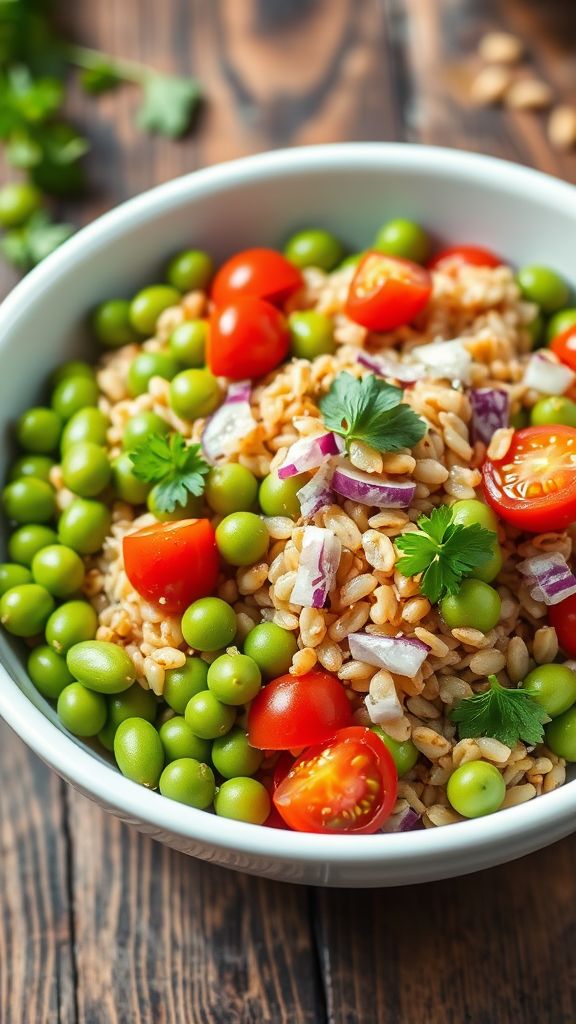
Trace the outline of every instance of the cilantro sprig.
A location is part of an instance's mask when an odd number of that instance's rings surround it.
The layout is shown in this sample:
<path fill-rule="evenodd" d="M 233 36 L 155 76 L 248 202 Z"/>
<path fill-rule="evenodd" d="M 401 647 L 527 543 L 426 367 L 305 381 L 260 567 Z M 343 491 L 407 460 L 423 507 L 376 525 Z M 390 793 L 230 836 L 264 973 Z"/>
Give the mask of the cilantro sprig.
<path fill-rule="evenodd" d="M 139 480 L 156 484 L 155 503 L 159 511 L 170 513 L 179 505 L 185 507 L 190 495 L 199 496 L 203 493 L 205 485 L 204 479 L 210 468 L 200 453 L 200 445 L 196 444 L 187 445 L 184 437 L 178 433 L 173 433 L 169 438 L 155 433 L 129 454 L 133 467 L 134 474 Z"/>
<path fill-rule="evenodd" d="M 497 739 L 511 748 L 520 740 L 532 746 L 542 742 L 544 735 L 543 724 L 551 720 L 544 710 L 527 691 L 520 689 L 509 689 L 502 686 L 495 675 L 488 676 L 490 687 L 484 692 L 462 700 L 450 713 L 450 718 L 457 723 L 459 738 L 491 737 Z"/>
<path fill-rule="evenodd" d="M 432 511 L 431 516 L 421 516 L 417 521 L 418 530 L 401 535 L 396 541 L 396 546 L 404 555 L 397 563 L 397 567 L 403 575 L 410 576 L 423 573 L 419 589 L 434 605 L 443 597 L 456 593 L 463 578 L 484 564 L 490 559 L 496 537 L 495 533 L 481 527 L 477 524 L 465 525 L 453 522 L 451 510 L 448 506 L 442 505 Z"/>
<path fill-rule="evenodd" d="M 325 425 L 331 430 L 343 436 L 348 444 L 354 440 L 361 441 L 381 452 L 393 452 L 406 447 L 411 447 L 424 437 L 427 428 L 423 420 L 406 404 L 402 402 L 403 391 L 371 374 L 360 380 L 343 371 L 334 380 L 328 393 L 319 402 Z"/>

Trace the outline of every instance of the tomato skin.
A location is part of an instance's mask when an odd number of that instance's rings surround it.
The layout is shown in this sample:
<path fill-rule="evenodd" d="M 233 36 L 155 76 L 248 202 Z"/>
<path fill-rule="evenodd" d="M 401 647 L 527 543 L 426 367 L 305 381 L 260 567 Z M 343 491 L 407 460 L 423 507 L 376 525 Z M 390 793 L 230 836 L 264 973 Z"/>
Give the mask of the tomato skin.
<path fill-rule="evenodd" d="M 550 625 L 554 627 L 558 640 L 560 646 L 566 654 L 573 658 L 576 657 L 576 595 L 572 595 L 555 605 L 549 606 L 548 611 L 548 617 Z"/>
<path fill-rule="evenodd" d="M 530 532 L 542 532 L 563 530 L 576 520 L 576 429 L 561 425 L 528 427 L 515 431 L 509 450 L 501 461 L 487 458 L 482 469 L 484 495 L 487 502 L 502 519 L 520 529 Z M 534 472 L 530 473 L 531 459 L 534 465 Z"/>
<path fill-rule="evenodd" d="M 126 574 L 133 587 L 144 599 L 171 614 L 180 614 L 193 602 L 199 598 L 210 595 L 216 587 L 219 568 L 219 559 L 214 530 L 208 519 L 188 519 L 155 524 L 125 536 L 123 542 L 123 551 Z"/>
<path fill-rule="evenodd" d="M 549 345 L 550 349 L 554 352 L 561 362 L 570 367 L 571 369 L 576 370 L 576 326 L 572 326 L 565 331 L 553 338 Z"/>
<path fill-rule="evenodd" d="M 297 831 L 331 834 L 367 834 L 376 832 L 392 812 L 397 796 L 397 772 L 391 753 L 371 730 L 361 726 L 353 726 L 340 730 L 323 743 L 308 749 L 300 756 L 275 790 L 273 796 L 274 805 L 290 827 Z"/>
<path fill-rule="evenodd" d="M 276 307 L 264 299 L 247 296 L 236 300 L 223 308 L 215 309 L 211 316 L 207 347 L 207 365 L 216 376 L 225 376 L 233 380 L 239 380 L 263 376 L 278 366 L 287 357 L 290 341 L 289 331 L 284 317 Z"/>
<path fill-rule="evenodd" d="M 225 305 L 239 297 L 247 295 L 263 298 L 275 303 L 282 303 L 303 285 L 303 277 L 299 270 L 280 253 L 275 250 L 266 248 L 252 248 L 236 254 L 223 264 L 217 273 L 212 286 L 211 297 L 216 305 Z"/>
<path fill-rule="evenodd" d="M 360 261 L 351 283 L 345 306 L 345 313 L 350 319 L 372 331 L 385 332 L 409 323 L 427 304 L 432 291 L 432 280 L 427 270 L 416 263 L 396 257 L 390 257 L 375 251 L 368 251 Z"/>
<path fill-rule="evenodd" d="M 446 270 L 451 267 L 455 269 L 465 265 L 493 268 L 502 265 L 502 260 L 489 250 L 481 247 L 466 245 L 454 245 L 443 249 L 434 256 L 427 264 L 429 269 L 439 269 Z"/>
<path fill-rule="evenodd" d="M 247 730 L 250 744 L 262 750 L 291 750 L 320 743 L 351 722 L 352 718 L 351 706 L 342 683 L 335 676 L 320 670 L 314 670 L 301 676 L 283 675 L 264 686 L 253 701 L 248 712 Z"/>

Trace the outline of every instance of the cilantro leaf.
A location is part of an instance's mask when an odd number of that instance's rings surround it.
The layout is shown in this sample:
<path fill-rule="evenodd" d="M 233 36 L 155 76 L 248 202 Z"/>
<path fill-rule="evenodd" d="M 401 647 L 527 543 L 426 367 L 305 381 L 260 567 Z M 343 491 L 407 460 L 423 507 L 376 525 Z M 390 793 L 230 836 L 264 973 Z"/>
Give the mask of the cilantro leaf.
<path fill-rule="evenodd" d="M 91 67 L 82 69 L 80 75 L 80 83 L 84 91 L 89 94 L 98 95 L 114 89 L 123 82 L 123 78 L 119 74 L 116 69 L 113 62 L 103 57 L 100 63 L 96 63 Z"/>
<path fill-rule="evenodd" d="M 359 381 L 347 372 L 339 374 L 333 382 L 327 395 L 323 396 L 319 403 L 325 425 L 330 429 L 342 435 L 347 441 L 358 440 L 380 451 L 392 452 L 415 445 L 426 433 L 426 424 L 409 406 L 401 402 L 403 391 L 371 374 Z"/>
<path fill-rule="evenodd" d="M 143 101 L 137 115 L 137 122 L 139 127 L 151 133 L 155 133 L 174 138 L 183 135 L 188 129 L 200 99 L 200 87 L 194 79 L 181 78 L 157 74 L 151 74 L 145 78 L 142 84 L 143 92 Z"/>
<path fill-rule="evenodd" d="M 450 718 L 458 724 L 458 734 L 460 739 L 467 738 L 492 737 L 512 748 L 520 739 L 531 746 L 542 742 L 544 735 L 543 724 L 551 720 L 545 711 L 526 690 L 502 688 L 495 675 L 489 676 L 490 687 L 487 691 L 462 700 L 450 713 Z"/>
<path fill-rule="evenodd" d="M 20 269 L 27 270 L 34 266 L 53 251 L 74 233 L 74 227 L 69 224 L 52 222 L 45 211 L 37 211 L 23 227 L 9 231 L 0 239 L 0 251 L 7 260 Z"/>
<path fill-rule="evenodd" d="M 435 605 L 443 597 L 456 593 L 463 578 L 469 576 L 472 571 L 484 564 L 491 558 L 496 534 L 475 524 L 467 526 L 453 522 L 450 507 L 443 505 L 433 511 L 430 516 L 421 516 L 418 521 L 418 530 L 401 535 L 396 541 L 396 546 L 403 554 L 396 566 L 405 577 L 423 573 L 419 590 Z"/>
<path fill-rule="evenodd" d="M 187 445 L 184 437 L 178 433 L 173 433 L 169 438 L 155 433 L 129 454 L 134 467 L 133 472 L 137 478 L 146 482 L 157 484 L 155 495 L 156 506 L 162 512 L 172 513 L 177 505 L 185 507 L 190 496 L 199 496 L 203 493 L 205 485 L 204 477 L 209 471 L 210 467 L 200 453 L 200 444 Z"/>

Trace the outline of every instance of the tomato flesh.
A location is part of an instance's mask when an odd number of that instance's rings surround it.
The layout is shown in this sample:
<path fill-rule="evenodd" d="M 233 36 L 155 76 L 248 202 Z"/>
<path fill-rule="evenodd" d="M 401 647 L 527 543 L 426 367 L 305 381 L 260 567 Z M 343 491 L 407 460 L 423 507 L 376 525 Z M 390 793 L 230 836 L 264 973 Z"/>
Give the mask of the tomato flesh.
<path fill-rule="evenodd" d="M 509 450 L 502 460 L 486 459 L 483 468 L 483 488 L 487 502 L 505 521 L 523 530 L 534 532 L 565 529 L 576 520 L 576 429 L 561 425 L 528 427 L 515 432 Z"/>
<path fill-rule="evenodd" d="M 571 369 L 576 370 L 576 326 L 572 326 L 565 331 L 553 338 L 549 347 L 565 365 L 569 366 Z"/>
<path fill-rule="evenodd" d="M 212 286 L 211 297 L 216 305 L 224 305 L 241 296 L 249 295 L 267 299 L 272 302 L 281 303 L 303 286 L 303 279 L 300 271 L 281 254 L 275 250 L 264 248 L 253 248 L 236 254 L 224 263 L 216 275 Z"/>
<path fill-rule="evenodd" d="M 123 542 L 123 552 L 126 574 L 134 589 L 147 601 L 163 609 L 169 614 L 180 614 L 193 602 L 199 598 L 210 595 L 216 587 L 219 568 L 219 559 L 213 527 L 208 519 L 189 519 L 155 524 L 125 536 Z"/>
<path fill-rule="evenodd" d="M 391 257 L 370 250 L 359 263 L 350 287 L 345 306 L 345 313 L 351 319 L 374 332 L 386 332 L 408 323 L 427 305 L 433 287 L 429 272 L 417 264 L 404 259 Z"/>
<path fill-rule="evenodd" d="M 431 269 L 440 269 L 444 270 L 455 269 L 465 265 L 493 268 L 502 265 L 502 260 L 489 250 L 481 247 L 465 245 L 454 245 L 443 249 L 430 260 L 427 266 Z"/>
<path fill-rule="evenodd" d="M 561 602 L 548 608 L 548 614 L 549 622 L 554 628 L 556 632 L 559 644 L 563 651 L 571 657 L 576 657 L 576 595 L 572 595 Z"/>
<path fill-rule="evenodd" d="M 342 683 L 334 676 L 324 671 L 316 670 L 297 677 L 287 673 L 264 686 L 252 703 L 248 714 L 247 729 L 250 744 L 262 750 L 293 750 L 321 742 L 333 735 L 335 731 L 349 724 L 352 718 L 351 706 Z"/>
<path fill-rule="evenodd" d="M 211 315 L 207 349 L 207 364 L 215 375 L 237 380 L 262 376 L 274 369 L 286 358 L 290 342 L 289 331 L 284 317 L 276 307 L 264 299 L 247 296 L 236 300 L 225 307 L 215 309 Z"/>
<path fill-rule="evenodd" d="M 274 791 L 273 801 L 281 816 L 292 829 L 305 832 L 337 834 L 366 834 L 376 832 L 391 813 L 397 797 L 397 774 L 393 759 L 385 746 L 368 728 L 353 726 L 341 730 L 323 743 L 307 750 L 300 756 Z"/>

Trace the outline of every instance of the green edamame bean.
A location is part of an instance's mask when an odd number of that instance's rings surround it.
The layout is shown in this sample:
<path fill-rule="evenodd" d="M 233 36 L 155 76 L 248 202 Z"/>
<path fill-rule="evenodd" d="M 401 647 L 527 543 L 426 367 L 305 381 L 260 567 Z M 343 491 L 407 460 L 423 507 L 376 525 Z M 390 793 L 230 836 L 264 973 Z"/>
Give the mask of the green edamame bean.
<path fill-rule="evenodd" d="M 52 596 L 45 588 L 33 583 L 16 585 L 6 591 L 0 599 L 0 622 L 8 632 L 16 636 L 27 638 L 34 636 L 42 632 L 54 608 L 54 600 Z"/>
<path fill-rule="evenodd" d="M 378 725 L 375 725 L 370 728 L 381 740 L 389 751 L 393 758 L 397 771 L 399 777 L 403 776 L 413 768 L 417 761 L 419 756 L 419 751 L 411 740 L 397 741 L 390 736 Z"/>
<path fill-rule="evenodd" d="M 186 250 L 173 257 L 168 266 L 166 275 L 169 284 L 183 293 L 194 290 L 205 291 L 214 273 L 214 266 L 212 258 L 206 252 L 199 250 Z"/>
<path fill-rule="evenodd" d="M 33 477 L 21 477 L 6 486 L 2 493 L 4 509 L 8 519 L 21 524 L 34 523 L 45 523 L 53 518 L 56 508 L 54 491 L 50 484 Z"/>
<path fill-rule="evenodd" d="M 43 586 L 56 597 L 61 598 L 67 597 L 79 591 L 83 583 L 85 575 L 85 567 L 83 561 L 73 549 L 59 544 L 51 544 L 40 549 L 34 556 L 32 563 L 32 572 L 35 582 Z"/>
<path fill-rule="evenodd" d="M 76 413 L 86 407 L 98 406 L 99 390 L 96 380 L 83 376 L 64 378 L 55 388 L 52 394 L 51 404 L 53 408 L 63 421 L 67 421 Z"/>
<path fill-rule="evenodd" d="M 63 455 L 73 446 L 79 443 L 90 442 L 99 446 L 106 446 L 109 423 L 108 417 L 96 407 L 88 407 L 73 414 L 66 424 L 63 431 L 60 444 Z"/>
<path fill-rule="evenodd" d="M 27 668 L 28 673 L 37 690 L 46 698 L 52 700 L 57 700 L 63 689 L 73 681 L 73 677 L 67 667 L 65 658 L 58 654 L 47 645 L 42 645 L 33 649 L 28 657 Z"/>
<path fill-rule="evenodd" d="M 518 271 L 517 280 L 524 298 L 528 301 L 536 303 L 544 313 L 554 313 L 565 307 L 570 297 L 570 289 L 562 277 L 549 267 L 535 265 L 531 265 L 522 268 Z"/>
<path fill-rule="evenodd" d="M 72 682 L 63 689 L 58 697 L 57 706 L 58 715 L 65 728 L 74 735 L 81 737 L 89 737 L 96 736 L 104 727 L 106 719 L 106 702 L 102 696 L 87 689 L 80 682 Z"/>
<path fill-rule="evenodd" d="M 449 628 L 457 628 L 470 627 L 478 629 L 485 633 L 495 627 L 499 620 L 501 607 L 501 600 L 498 592 L 487 584 L 480 580 L 470 578 L 463 581 L 457 593 L 443 598 L 439 605 L 442 616 Z"/>
<path fill-rule="evenodd" d="M 185 757 L 173 761 L 165 767 L 160 778 L 159 786 L 161 794 L 165 797 L 199 809 L 204 809 L 210 806 L 214 798 L 215 788 L 215 782 L 213 772 L 208 765 L 190 757 Z"/>
<path fill-rule="evenodd" d="M 171 669 L 166 672 L 163 697 L 167 704 L 180 715 L 184 714 L 188 702 L 195 694 L 207 689 L 207 680 L 208 666 L 206 662 L 196 657 L 187 657 L 185 664 L 179 668 Z"/>
<path fill-rule="evenodd" d="M 182 618 L 181 625 L 182 632 L 187 644 L 195 650 L 208 652 L 217 651 L 228 646 L 233 642 L 236 631 L 236 617 L 233 609 L 228 603 L 217 597 L 206 597 L 198 600 L 188 607 Z"/>
<path fill-rule="evenodd" d="M 263 479 L 259 489 L 258 500 L 263 513 L 267 516 L 286 516 L 295 520 L 299 518 L 301 514 L 300 503 L 296 493 L 306 484 L 307 476 L 299 475 L 283 479 L 278 478 L 278 472 L 274 471 Z"/>
<path fill-rule="evenodd" d="M 145 410 L 130 418 L 125 426 L 122 438 L 122 446 L 127 451 L 131 451 L 147 441 L 150 436 L 154 434 L 166 435 L 169 431 L 169 424 L 160 416 L 154 412 Z"/>
<path fill-rule="evenodd" d="M 154 724 L 158 709 L 158 702 L 152 690 L 144 690 L 140 685 L 134 684 L 122 692 L 116 693 L 108 699 L 108 721 L 115 729 L 128 718 L 143 718 Z"/>
<path fill-rule="evenodd" d="M 23 225 L 35 212 L 39 210 L 42 202 L 42 194 L 36 186 L 27 182 L 10 182 L 0 190 L 0 226 L 5 229 L 17 228 Z"/>
<path fill-rule="evenodd" d="M 244 653 L 254 660 L 259 667 L 265 682 L 287 673 L 297 650 L 297 643 L 294 634 L 272 622 L 266 622 L 257 625 L 247 635 L 244 642 Z"/>
<path fill-rule="evenodd" d="M 549 344 L 555 337 L 576 325 L 576 308 L 570 308 L 561 310 L 554 314 L 549 321 L 546 330 L 546 339 Z"/>
<path fill-rule="evenodd" d="M 130 303 L 123 299 L 110 299 L 100 304 L 93 313 L 91 324 L 95 335 L 99 342 L 106 348 L 114 349 L 138 341 L 138 334 L 134 329 L 130 320 Z"/>
<path fill-rule="evenodd" d="M 217 379 L 208 369 L 188 369 L 176 374 L 171 382 L 169 403 L 171 407 L 176 414 L 184 419 L 192 421 L 197 418 L 207 416 L 215 410 L 220 400 L 220 389 Z"/>
<path fill-rule="evenodd" d="M 82 360 L 69 360 L 57 367 L 50 376 L 50 386 L 53 388 L 63 380 L 72 377 L 83 376 L 95 380 L 95 371 L 93 366 Z"/>
<path fill-rule="evenodd" d="M 100 549 L 109 531 L 111 522 L 111 515 L 109 509 L 101 502 L 89 499 L 76 498 L 65 508 L 60 517 L 58 525 L 58 536 L 60 543 L 72 548 L 81 554 L 92 554 Z"/>
<path fill-rule="evenodd" d="M 221 702 L 234 706 L 244 705 L 253 699 L 261 689 L 261 673 L 255 661 L 245 654 L 227 654 L 219 656 L 209 667 L 207 678 L 208 688 Z"/>
<path fill-rule="evenodd" d="M 85 498 L 93 497 L 100 493 L 109 483 L 111 475 L 111 468 L 105 449 L 91 442 L 87 441 L 74 444 L 67 449 L 62 461 L 62 473 L 65 486 L 74 493 Z"/>
<path fill-rule="evenodd" d="M 235 709 L 220 702 L 210 691 L 206 690 L 198 693 L 191 698 L 185 709 L 185 720 L 195 735 L 203 739 L 210 740 L 226 734 L 234 724 L 236 716 Z"/>
<path fill-rule="evenodd" d="M 557 425 L 557 424 L 576 427 L 576 402 L 573 401 L 563 396 L 549 396 L 539 400 L 532 408 L 530 420 L 532 425 Z"/>
<path fill-rule="evenodd" d="M 255 502 L 258 489 L 258 483 L 253 473 L 245 467 L 237 463 L 226 463 L 221 466 L 212 468 L 206 479 L 205 497 L 211 509 L 221 515 L 227 515 L 233 512 L 249 510 Z"/>
<path fill-rule="evenodd" d="M 576 762 L 576 707 L 573 706 L 557 717 L 545 727 L 545 743 L 553 753 L 571 763 Z"/>
<path fill-rule="evenodd" d="M 331 354 L 335 351 L 334 330 L 333 323 L 330 317 L 315 310 L 304 310 L 291 313 L 288 320 L 290 338 L 291 354 L 297 358 L 312 360 L 323 354 Z"/>
<path fill-rule="evenodd" d="M 523 681 L 521 688 L 529 693 L 544 709 L 549 716 L 554 719 L 568 710 L 576 701 L 576 673 L 566 665 L 556 664 L 545 664 L 536 666 Z"/>
<path fill-rule="evenodd" d="M 417 223 L 401 218 L 397 218 L 387 222 L 379 229 L 372 248 L 389 256 L 402 258 L 418 263 L 424 263 L 428 256 L 430 248 L 430 242 L 426 233 Z"/>
<path fill-rule="evenodd" d="M 157 484 L 152 487 L 147 496 L 146 503 L 149 510 L 160 522 L 176 521 L 182 519 L 201 517 L 203 504 L 202 497 L 189 494 L 184 506 L 177 504 L 171 513 L 163 510 L 163 503 L 158 500 L 162 495 L 161 484 Z"/>
<path fill-rule="evenodd" d="M 8 543 L 8 554 L 13 561 L 30 567 L 36 554 L 44 548 L 57 542 L 57 536 L 54 530 L 46 526 L 32 523 L 20 527 L 11 534 Z"/>
<path fill-rule="evenodd" d="M 263 825 L 270 813 L 271 805 L 269 794 L 263 784 L 252 778 L 244 777 L 237 777 L 225 781 L 216 794 L 214 801 L 214 807 L 216 814 L 230 819 Z"/>
<path fill-rule="evenodd" d="M 300 268 L 314 266 L 329 272 L 340 263 L 344 256 L 344 248 L 339 240 L 329 232 L 323 229 L 311 229 L 303 230 L 291 236 L 284 248 L 284 255 L 295 265 Z"/>
<path fill-rule="evenodd" d="M 170 351 L 180 364 L 189 368 L 202 368 L 205 364 L 205 352 L 208 333 L 208 324 L 206 320 L 196 319 L 183 322 L 176 327 L 172 333 L 169 340 Z"/>
<path fill-rule="evenodd" d="M 141 718 L 128 718 L 118 726 L 114 739 L 114 755 L 119 769 L 124 776 L 148 788 L 156 789 L 164 766 L 164 752 L 158 732 L 151 723 Z"/>
<path fill-rule="evenodd" d="M 177 289 L 167 285 L 159 284 L 148 286 L 137 293 L 130 303 L 129 316 L 132 327 L 141 335 L 153 335 L 158 318 L 163 311 L 171 306 L 175 306 L 180 303 L 181 295 Z"/>
<path fill-rule="evenodd" d="M 59 416 L 53 409 L 41 407 L 35 407 L 29 409 L 21 415 L 16 424 L 16 438 L 20 446 L 27 451 L 36 454 L 49 454 L 57 448 L 62 429 L 62 422 Z"/>
<path fill-rule="evenodd" d="M 235 726 L 229 733 L 214 740 L 212 747 L 212 762 L 218 773 L 226 779 L 231 779 L 239 776 L 246 777 L 252 776 L 258 771 L 263 759 L 263 752 L 250 746 L 246 731 Z"/>
<path fill-rule="evenodd" d="M 236 512 L 229 515 L 223 519 L 216 529 L 216 541 L 218 549 L 222 557 L 228 564 L 237 566 L 253 564 L 263 558 L 269 547 L 269 535 L 266 525 L 259 516 L 251 512 Z"/>
<path fill-rule="evenodd" d="M 50 479 L 50 472 L 55 464 L 54 460 L 47 456 L 30 454 L 21 457 L 12 465 L 9 476 L 9 481 L 13 481 L 23 477 L 34 477 L 48 483 Z"/>
<path fill-rule="evenodd" d="M 529 324 L 526 324 L 524 328 L 531 340 L 531 349 L 534 350 L 540 348 L 544 341 L 544 330 L 545 322 L 543 316 L 539 311 Z"/>
<path fill-rule="evenodd" d="M 97 735 L 97 738 L 100 744 L 109 752 L 113 752 L 116 729 L 108 719 L 104 726 Z"/>
<path fill-rule="evenodd" d="M 159 734 L 164 748 L 166 764 L 181 758 L 193 758 L 205 763 L 210 759 L 211 745 L 210 741 L 196 736 L 183 716 L 175 716 L 162 724 L 159 730 Z"/>
<path fill-rule="evenodd" d="M 451 508 L 453 521 L 466 526 L 476 524 L 496 534 L 493 544 L 492 555 L 490 559 L 473 571 L 472 578 L 479 579 L 488 584 L 497 577 L 502 567 L 503 562 L 501 550 L 498 540 L 498 521 L 494 512 L 482 502 L 476 499 L 464 499 L 456 502 Z"/>
<path fill-rule="evenodd" d="M 112 473 L 112 482 L 116 494 L 121 500 L 133 505 L 145 504 L 151 489 L 151 484 L 145 482 L 135 476 L 133 463 L 128 452 L 123 452 L 114 459 L 111 467 Z"/>
<path fill-rule="evenodd" d="M 0 563 L 0 597 L 9 590 L 15 587 L 33 582 L 32 575 L 29 569 L 19 564 L 9 563 Z"/>
<path fill-rule="evenodd" d="M 67 652 L 67 665 L 74 676 L 88 688 L 106 694 L 120 693 L 131 687 L 135 680 L 135 670 L 132 660 L 126 651 L 116 644 L 105 641 L 97 641 L 90 637 L 75 643 Z"/>
<path fill-rule="evenodd" d="M 480 817 L 497 811 L 501 806 L 506 793 L 506 785 L 500 771 L 493 765 L 483 761 L 470 761 L 461 765 L 453 772 L 448 781 L 447 788 L 448 799 L 453 808 L 460 814 L 468 818 Z"/>
<path fill-rule="evenodd" d="M 147 392 L 150 380 L 154 377 L 160 377 L 170 381 L 177 373 L 180 368 L 176 360 L 168 354 L 159 352 L 141 352 L 134 359 L 129 368 L 127 378 L 127 386 L 130 396 L 135 397 Z"/>
<path fill-rule="evenodd" d="M 91 640 L 95 635 L 98 623 L 96 612 L 88 602 L 83 600 L 72 600 L 61 605 L 50 615 L 45 628 L 46 641 L 58 654 L 66 654 L 75 645 L 87 640 Z M 73 668 L 69 666 L 75 678 L 79 678 Z"/>

